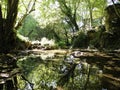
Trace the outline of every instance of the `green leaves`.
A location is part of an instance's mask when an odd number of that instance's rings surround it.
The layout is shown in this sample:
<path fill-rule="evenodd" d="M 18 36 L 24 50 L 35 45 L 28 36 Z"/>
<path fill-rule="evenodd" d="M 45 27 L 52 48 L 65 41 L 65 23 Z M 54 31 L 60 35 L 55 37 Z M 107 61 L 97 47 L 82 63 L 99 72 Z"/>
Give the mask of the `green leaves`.
<path fill-rule="evenodd" d="M 37 30 L 38 24 L 38 22 L 32 17 L 34 16 L 28 15 L 25 19 L 23 23 L 23 25 L 21 29 L 20 28 L 19 33 L 25 36 L 31 38 L 29 39 L 33 40 L 37 37 L 35 36 L 38 36 L 38 30 L 37 32 L 38 28 Z"/>

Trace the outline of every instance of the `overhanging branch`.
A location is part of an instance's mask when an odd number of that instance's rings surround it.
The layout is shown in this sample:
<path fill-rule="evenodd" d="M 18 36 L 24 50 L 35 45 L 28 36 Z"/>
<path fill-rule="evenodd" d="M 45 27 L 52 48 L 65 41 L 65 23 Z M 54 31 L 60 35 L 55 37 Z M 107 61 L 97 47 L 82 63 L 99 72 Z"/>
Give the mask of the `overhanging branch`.
<path fill-rule="evenodd" d="M 35 11 L 35 7 L 34 9 L 35 5 L 36 0 L 35 0 L 32 2 L 32 0 L 30 0 L 27 6 L 27 8 L 23 2 L 23 4 L 26 10 L 26 12 L 21 18 L 18 22 L 15 27 L 15 31 L 16 30 L 20 29 L 18 28 L 22 26 L 22 23 L 25 18 L 32 12 Z M 32 4 L 32 7 L 31 5 Z M 31 7 L 30 8 L 30 6 L 31 6 Z"/>

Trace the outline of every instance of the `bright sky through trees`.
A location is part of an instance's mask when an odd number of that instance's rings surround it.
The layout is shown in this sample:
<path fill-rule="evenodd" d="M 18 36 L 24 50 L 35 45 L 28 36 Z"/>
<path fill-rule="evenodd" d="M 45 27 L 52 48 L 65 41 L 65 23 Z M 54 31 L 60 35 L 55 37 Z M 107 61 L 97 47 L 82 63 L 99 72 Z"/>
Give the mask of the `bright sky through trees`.
<path fill-rule="evenodd" d="M 113 4 L 112 0 L 107 0 L 108 4 L 106 5 L 112 5 Z M 113 0 L 115 4 L 116 3 L 120 1 L 119 0 Z"/>

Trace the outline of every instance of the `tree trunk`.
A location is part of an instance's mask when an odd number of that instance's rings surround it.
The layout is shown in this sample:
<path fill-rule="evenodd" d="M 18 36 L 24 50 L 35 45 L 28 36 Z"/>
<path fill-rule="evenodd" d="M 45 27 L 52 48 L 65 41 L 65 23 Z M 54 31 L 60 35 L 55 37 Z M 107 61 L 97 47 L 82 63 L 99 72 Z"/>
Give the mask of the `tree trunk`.
<path fill-rule="evenodd" d="M 0 53 L 7 53 L 14 49 L 16 44 L 16 34 L 14 30 L 14 25 L 16 20 L 18 9 L 17 10 L 19 0 L 8 0 L 7 3 L 7 12 L 6 10 L 7 13 L 6 18 L 2 16 L 2 8 L 0 3 Z"/>
<path fill-rule="evenodd" d="M 66 40 L 65 41 L 67 46 L 69 46 L 70 45 L 69 40 L 69 38 L 67 30 L 64 28 L 65 32 Z"/>
<path fill-rule="evenodd" d="M 90 20 L 90 24 L 89 28 L 92 28 L 93 18 L 92 11 L 93 13 L 93 5 L 90 0 L 87 1 L 88 3 L 89 14 L 90 16 L 89 15 Z"/>
<path fill-rule="evenodd" d="M 89 11 L 90 15 L 90 28 L 92 28 L 93 18 L 92 13 L 92 9 L 91 7 Z"/>
<path fill-rule="evenodd" d="M 14 27 L 17 15 L 18 10 L 17 6 L 18 8 L 18 4 L 19 0 L 5 0 L 4 2 L 6 6 L 6 11 L 4 10 L 2 10 L 2 6 L 0 2 L 0 60 L 1 60 L 0 62 L 2 66 L 0 66 L 0 72 L 1 70 L 0 74 L 3 73 L 5 68 L 4 67 L 6 64 L 7 66 L 7 67 L 6 73 L 9 73 L 7 74 L 12 75 L 12 70 L 16 68 L 17 67 L 14 67 L 14 65 L 17 66 L 16 62 L 17 61 L 12 58 L 15 58 L 10 56 L 6 53 L 8 53 L 12 50 L 15 49 L 16 43 L 16 32 L 14 31 Z M 17 90 L 17 86 L 16 85 L 17 83 L 16 76 L 13 76 L 9 77 L 10 79 L 7 78 L 3 76 L 3 77 L 1 76 L 0 78 L 7 81 L 3 82 L 5 83 L 0 83 L 0 90 Z M 2 13 L 6 13 L 5 17 L 2 16 Z M 8 66 L 12 66 L 11 65 L 13 66 L 12 69 Z M 11 72 L 11 73 L 8 71 L 7 70 L 9 70 L 10 68 Z M 3 2 L 2 0 L 0 1 Z"/>

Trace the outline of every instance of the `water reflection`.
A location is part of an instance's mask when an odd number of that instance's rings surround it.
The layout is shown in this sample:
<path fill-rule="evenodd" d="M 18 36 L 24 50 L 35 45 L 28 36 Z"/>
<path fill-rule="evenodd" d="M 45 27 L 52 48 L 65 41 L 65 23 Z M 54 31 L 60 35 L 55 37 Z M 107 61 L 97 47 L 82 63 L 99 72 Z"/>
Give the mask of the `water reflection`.
<path fill-rule="evenodd" d="M 55 58 L 53 57 L 56 55 L 52 54 L 42 54 L 40 55 L 42 59 L 43 60 Z"/>
<path fill-rule="evenodd" d="M 33 90 L 33 85 L 29 84 L 31 83 L 26 83 L 25 88 L 25 90 Z"/>
<path fill-rule="evenodd" d="M 18 63 L 19 67 L 22 69 L 23 73 L 23 74 L 30 82 L 34 84 L 34 90 L 71 90 L 102 90 L 100 78 L 98 75 L 100 72 L 102 75 L 102 71 L 98 70 L 100 69 L 94 65 L 89 65 L 86 61 L 86 60 L 75 59 L 72 55 L 69 55 L 65 57 L 64 54 L 60 55 L 61 54 L 49 53 L 43 53 L 38 56 L 32 55 L 26 56 L 26 58 L 21 58 Z M 29 83 L 26 82 L 26 84 L 20 77 L 19 80 L 19 89 L 22 90 L 32 90 L 32 89 Z"/>

